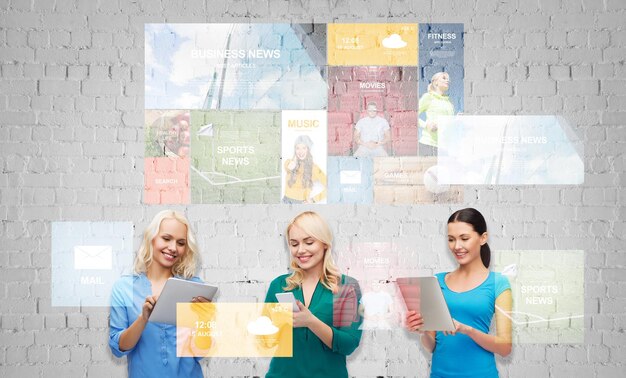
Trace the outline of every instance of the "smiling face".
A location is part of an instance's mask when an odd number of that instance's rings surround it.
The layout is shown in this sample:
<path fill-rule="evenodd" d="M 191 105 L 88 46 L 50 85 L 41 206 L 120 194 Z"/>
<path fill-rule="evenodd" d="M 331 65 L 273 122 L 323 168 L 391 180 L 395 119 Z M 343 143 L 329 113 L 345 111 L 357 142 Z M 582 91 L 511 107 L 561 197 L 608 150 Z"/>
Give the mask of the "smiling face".
<path fill-rule="evenodd" d="M 301 160 L 304 160 L 307 156 L 309 151 L 308 147 L 304 144 L 297 144 L 295 147 L 295 153 L 297 158 Z"/>
<path fill-rule="evenodd" d="M 378 112 L 377 110 L 377 106 L 374 104 L 369 104 L 367 107 L 367 113 L 369 117 L 374 118 L 376 117 Z"/>
<path fill-rule="evenodd" d="M 161 222 L 158 233 L 152 240 L 152 244 L 153 262 L 164 268 L 171 269 L 174 264 L 183 258 L 187 249 L 187 226 L 173 218 L 166 218 Z"/>
<path fill-rule="evenodd" d="M 460 265 L 476 263 L 482 264 L 480 253 L 481 246 L 487 242 L 487 234 L 486 232 L 480 235 L 476 232 L 471 224 L 463 222 L 452 222 L 448 224 L 448 242 L 449 248 Z"/>
<path fill-rule="evenodd" d="M 439 77 L 435 82 L 435 86 L 443 93 L 444 93 L 449 90 L 450 79 L 448 74 L 446 73 L 445 73 Z"/>
<path fill-rule="evenodd" d="M 322 271 L 325 253 L 327 249 L 327 245 L 309 235 L 296 225 L 293 225 L 289 231 L 288 239 L 289 248 L 291 253 L 292 259 L 298 266 L 300 268 L 306 272 L 313 272 Z"/>

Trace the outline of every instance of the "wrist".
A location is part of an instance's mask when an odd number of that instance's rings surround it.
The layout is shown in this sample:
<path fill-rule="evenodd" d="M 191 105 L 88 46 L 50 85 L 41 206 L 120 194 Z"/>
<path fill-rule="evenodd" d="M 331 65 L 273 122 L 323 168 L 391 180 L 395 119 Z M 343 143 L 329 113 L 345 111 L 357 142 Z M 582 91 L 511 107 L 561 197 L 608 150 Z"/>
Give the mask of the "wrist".
<path fill-rule="evenodd" d="M 310 329 L 311 329 L 315 328 L 317 324 L 322 322 L 316 317 L 312 314 L 311 314 L 309 318 L 306 322 L 305 326 Z"/>
<path fill-rule="evenodd" d="M 470 326 L 466 325 L 463 326 L 463 331 L 462 333 L 468 336 L 472 336 L 470 335 L 474 332 L 474 328 Z"/>

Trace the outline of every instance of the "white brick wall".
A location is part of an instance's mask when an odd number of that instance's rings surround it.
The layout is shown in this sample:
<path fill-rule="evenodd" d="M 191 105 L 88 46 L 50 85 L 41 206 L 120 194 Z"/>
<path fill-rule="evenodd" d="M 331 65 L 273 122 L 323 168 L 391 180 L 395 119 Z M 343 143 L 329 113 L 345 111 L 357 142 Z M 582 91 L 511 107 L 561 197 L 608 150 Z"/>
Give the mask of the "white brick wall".
<path fill-rule="evenodd" d="M 423 22 L 464 22 L 466 33 L 465 113 L 485 114 L 558 114 L 565 117 L 585 142 L 585 184 L 581 187 L 466 187 L 464 204 L 396 207 L 328 205 L 317 209 L 331 222 L 340 246 L 363 241 L 390 241 L 405 245 L 420 237 L 419 270 L 437 271 L 453 267 L 443 240 L 444 223 L 451 211 L 466 205 L 478 207 L 486 215 L 495 249 L 585 249 L 585 343 L 581 345 L 515 345 L 511 357 L 498 360 L 501 377 L 624 377 L 626 370 L 626 300 L 625 207 L 626 95 L 626 3 L 622 0 L 500 0 L 374 1 L 196 0 L 104 1 L 80 0 L 0 0 L 0 284 L 0 377 L 104 377 L 125 375 L 126 365 L 107 351 L 107 309 L 51 308 L 50 303 L 50 222 L 62 220 L 133 221 L 137 246 L 142 229 L 161 206 L 143 206 L 143 25 L 147 22 Z M 195 205 L 183 207 L 196 228 L 204 256 L 202 277 L 222 284 L 222 300 L 262 300 L 269 279 L 285 271 L 287 259 L 281 234 L 287 221 L 305 207 L 280 205 L 254 206 Z M 413 337 L 400 330 L 364 334 L 362 346 L 349 361 L 349 371 L 356 376 L 427 376 L 429 360 Z M 203 361 L 206 377 L 264 375 L 269 361 L 265 359 L 210 359 Z M 408 258 L 417 252 L 405 247 L 399 251 Z"/>

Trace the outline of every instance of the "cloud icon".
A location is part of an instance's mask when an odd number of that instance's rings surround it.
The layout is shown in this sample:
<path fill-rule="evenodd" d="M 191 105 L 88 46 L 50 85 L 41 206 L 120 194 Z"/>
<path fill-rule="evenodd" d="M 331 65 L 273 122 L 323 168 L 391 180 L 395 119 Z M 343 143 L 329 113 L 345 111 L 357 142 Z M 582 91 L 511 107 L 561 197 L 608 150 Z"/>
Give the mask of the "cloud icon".
<path fill-rule="evenodd" d="M 388 37 L 383 39 L 382 43 L 383 47 L 392 49 L 396 49 L 403 48 L 407 46 L 407 42 L 403 41 L 400 35 L 394 33 L 389 36 Z"/>
<path fill-rule="evenodd" d="M 247 331 L 251 334 L 259 336 L 270 335 L 274 334 L 278 332 L 278 328 L 272 324 L 271 320 L 266 316 L 261 316 L 257 319 L 249 322 L 247 326 Z"/>

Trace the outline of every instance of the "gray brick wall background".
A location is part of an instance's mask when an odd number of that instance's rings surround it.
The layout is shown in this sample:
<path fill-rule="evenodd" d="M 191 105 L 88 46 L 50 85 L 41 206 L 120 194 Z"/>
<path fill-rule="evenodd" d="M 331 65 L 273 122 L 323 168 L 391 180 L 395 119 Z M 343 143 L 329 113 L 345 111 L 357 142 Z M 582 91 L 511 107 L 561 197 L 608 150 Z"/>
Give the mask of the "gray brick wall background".
<path fill-rule="evenodd" d="M 515 345 L 510 357 L 497 359 L 502 377 L 624 377 L 626 370 L 626 253 L 624 249 L 626 205 L 626 156 L 626 3 L 622 0 L 457 0 L 401 1 L 167 0 L 136 1 L 0 0 L 0 219 L 0 377 L 104 377 L 125 375 L 126 363 L 108 352 L 108 308 L 53 308 L 50 303 L 50 230 L 52 221 L 132 221 L 135 225 L 135 246 L 144 227 L 161 207 L 143 205 L 143 29 L 146 22 L 457 22 L 465 24 L 465 114 L 561 114 L 569 121 L 585 145 L 585 184 L 578 187 L 465 187 L 463 204 L 403 206 L 327 205 L 317 208 L 331 223 L 340 248 L 357 242 L 387 241 L 409 246 L 398 251 L 416 273 L 441 271 L 455 267 L 444 242 L 445 220 L 454 209 L 474 205 L 487 216 L 493 249 L 583 249 L 585 253 L 585 336 L 583 345 Z M 221 205 L 193 205 L 184 208 L 199 236 L 203 257 L 202 278 L 220 284 L 222 301 L 262 301 L 268 282 L 287 267 L 287 257 L 281 234 L 287 221 L 306 207 L 279 205 L 229 206 Z M 352 376 L 426 376 L 430 359 L 417 347 L 417 339 L 400 331 L 365 333 L 360 349 L 348 360 Z M 206 377 L 264 375 L 268 359 L 216 359 L 202 361 Z"/>

